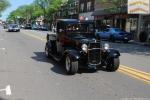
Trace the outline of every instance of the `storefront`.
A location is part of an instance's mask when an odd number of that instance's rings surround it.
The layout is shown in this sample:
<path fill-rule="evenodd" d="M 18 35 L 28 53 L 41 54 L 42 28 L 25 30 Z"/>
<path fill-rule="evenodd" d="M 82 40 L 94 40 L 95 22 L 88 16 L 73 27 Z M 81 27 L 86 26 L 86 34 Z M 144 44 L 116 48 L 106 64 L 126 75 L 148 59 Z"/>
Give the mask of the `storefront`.
<path fill-rule="evenodd" d="M 136 14 L 130 14 L 132 15 L 127 14 L 127 11 L 125 10 L 120 11 L 122 12 L 110 12 L 109 10 L 101 9 L 99 10 L 97 10 L 93 12 L 92 16 L 94 16 L 94 21 L 95 19 L 96 26 L 98 30 L 104 30 L 102 29 L 106 27 L 104 26 L 108 26 L 120 28 L 123 30 L 127 31 L 128 32 L 132 32 L 134 37 L 136 37 L 137 33 L 138 17 L 138 15 Z"/>

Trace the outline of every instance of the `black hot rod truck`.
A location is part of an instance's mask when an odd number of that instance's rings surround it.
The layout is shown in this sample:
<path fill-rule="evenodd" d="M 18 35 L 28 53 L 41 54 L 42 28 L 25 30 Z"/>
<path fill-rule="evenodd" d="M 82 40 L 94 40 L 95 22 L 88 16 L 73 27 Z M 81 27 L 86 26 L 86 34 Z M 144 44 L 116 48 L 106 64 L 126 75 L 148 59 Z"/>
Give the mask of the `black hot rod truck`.
<path fill-rule="evenodd" d="M 82 21 L 75 19 L 58 19 L 57 22 L 57 27 L 56 34 L 47 34 L 47 40 L 45 48 L 45 52 L 47 57 L 51 57 L 57 61 L 61 61 L 65 62 L 65 66 L 67 74 L 73 74 L 77 73 L 78 69 L 83 68 L 91 69 L 95 69 L 95 71 L 98 67 L 102 67 L 105 66 L 106 70 L 109 71 L 116 71 L 119 67 L 120 62 L 119 59 L 120 54 L 119 51 L 112 49 L 110 49 L 108 44 L 104 44 L 103 47 L 101 41 L 98 37 L 95 37 L 95 27 L 94 22 L 90 21 Z"/>

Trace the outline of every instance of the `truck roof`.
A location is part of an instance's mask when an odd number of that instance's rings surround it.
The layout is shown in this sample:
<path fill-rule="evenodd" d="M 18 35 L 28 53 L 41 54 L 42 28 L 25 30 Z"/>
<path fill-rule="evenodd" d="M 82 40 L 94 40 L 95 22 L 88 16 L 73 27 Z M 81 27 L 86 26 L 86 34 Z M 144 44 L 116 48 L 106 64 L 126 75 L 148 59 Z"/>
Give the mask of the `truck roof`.
<path fill-rule="evenodd" d="M 57 23 L 58 22 L 71 23 L 81 23 L 79 22 L 84 23 L 92 23 L 94 21 L 88 20 L 84 20 L 72 19 L 57 19 Z"/>

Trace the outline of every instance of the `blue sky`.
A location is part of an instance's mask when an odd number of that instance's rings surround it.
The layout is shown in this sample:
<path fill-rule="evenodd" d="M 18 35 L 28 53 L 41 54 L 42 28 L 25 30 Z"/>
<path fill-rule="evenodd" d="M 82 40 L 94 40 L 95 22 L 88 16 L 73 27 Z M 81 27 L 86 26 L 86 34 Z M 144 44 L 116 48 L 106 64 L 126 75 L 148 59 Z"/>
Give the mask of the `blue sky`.
<path fill-rule="evenodd" d="M 9 0 L 9 1 L 11 5 L 10 7 L 5 10 L 2 14 L 2 17 L 0 19 L 5 20 L 11 11 L 12 11 L 18 8 L 18 7 L 22 5 L 30 4 L 35 0 Z"/>

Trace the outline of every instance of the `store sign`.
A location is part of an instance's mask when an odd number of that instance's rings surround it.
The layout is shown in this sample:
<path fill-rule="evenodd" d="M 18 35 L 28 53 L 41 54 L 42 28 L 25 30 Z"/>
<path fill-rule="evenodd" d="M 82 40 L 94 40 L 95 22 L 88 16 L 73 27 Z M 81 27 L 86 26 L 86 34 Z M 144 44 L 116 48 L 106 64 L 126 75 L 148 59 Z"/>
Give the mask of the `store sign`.
<path fill-rule="evenodd" d="M 128 0 L 128 14 L 150 14 L 150 0 Z"/>

